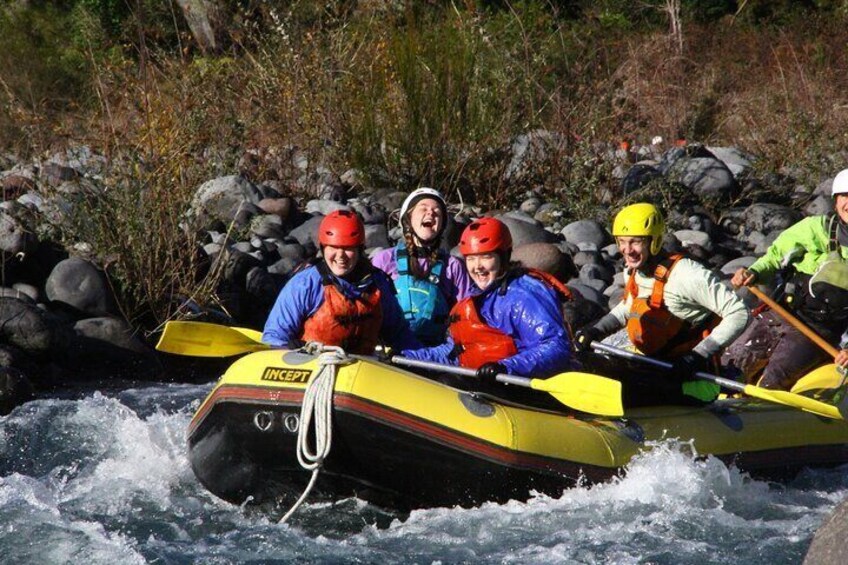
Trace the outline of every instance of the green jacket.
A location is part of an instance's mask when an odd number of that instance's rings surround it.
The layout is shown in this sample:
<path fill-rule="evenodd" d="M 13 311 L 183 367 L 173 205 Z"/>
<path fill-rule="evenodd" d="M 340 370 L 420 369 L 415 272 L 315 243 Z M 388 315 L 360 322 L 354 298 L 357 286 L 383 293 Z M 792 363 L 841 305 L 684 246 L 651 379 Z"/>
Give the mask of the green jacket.
<path fill-rule="evenodd" d="M 757 283 L 767 283 L 771 281 L 776 271 L 780 269 L 785 256 L 799 246 L 804 249 L 804 254 L 800 259 L 794 262 L 795 268 L 798 272 L 810 275 L 814 274 L 819 265 L 826 259 L 830 249 L 830 235 L 829 231 L 830 215 L 822 215 L 805 218 L 783 231 L 767 250 L 765 254 L 753 263 L 747 270 L 757 272 Z M 848 259 L 848 248 L 840 245 L 840 254 L 844 259 Z"/>

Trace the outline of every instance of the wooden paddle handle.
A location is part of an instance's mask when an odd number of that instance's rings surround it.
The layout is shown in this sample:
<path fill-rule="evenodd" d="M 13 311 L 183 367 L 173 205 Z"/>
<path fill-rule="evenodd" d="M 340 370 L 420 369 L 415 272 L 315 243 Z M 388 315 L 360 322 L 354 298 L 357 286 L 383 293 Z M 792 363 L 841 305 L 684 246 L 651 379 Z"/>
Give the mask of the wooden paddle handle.
<path fill-rule="evenodd" d="M 747 287 L 757 298 L 767 305 L 781 316 L 804 335 L 834 358 L 838 354 L 839 350 L 825 340 L 774 300 L 754 286 L 752 285 Z"/>

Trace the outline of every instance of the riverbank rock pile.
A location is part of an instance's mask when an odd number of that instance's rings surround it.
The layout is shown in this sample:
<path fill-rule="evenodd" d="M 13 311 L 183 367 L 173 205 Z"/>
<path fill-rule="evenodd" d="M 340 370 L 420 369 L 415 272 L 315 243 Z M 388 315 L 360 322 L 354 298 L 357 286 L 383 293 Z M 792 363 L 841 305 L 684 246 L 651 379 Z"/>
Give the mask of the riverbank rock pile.
<path fill-rule="evenodd" d="M 107 160 L 84 147 L 25 164 L 5 155 L 0 161 L 0 178 L 4 199 L 0 209 L 0 251 L 3 257 L 0 302 L 0 395 L 12 406 L 35 390 L 72 379 L 121 374 L 137 378 L 157 378 L 162 366 L 150 346 L 122 317 L 101 266 L 105 258 L 93 258 L 83 244 L 68 250 L 51 238 L 67 220 L 76 190 L 101 184 Z M 366 224 L 366 247 L 369 254 L 394 244 L 401 236 L 396 214 L 407 192 L 363 187 L 355 170 L 338 176 L 324 169 L 309 170 L 305 157 L 295 164 L 302 175 L 291 182 L 261 179 L 256 154 L 247 154 L 238 173 L 211 179 L 198 187 L 187 214 L 203 230 L 203 255 L 224 267 L 218 296 L 223 306 L 217 316 L 206 311 L 208 320 L 260 328 L 277 294 L 299 264 L 317 255 L 316 229 L 323 216 L 337 209 L 355 210 Z M 828 180 L 812 188 L 798 187 L 785 175 L 754 176 L 754 158 L 735 148 L 692 146 L 663 150 L 654 145 L 624 150 L 599 147 L 598 159 L 613 163 L 619 194 L 604 192 L 596 196 L 613 208 L 628 198 L 637 198 L 657 182 L 685 196 L 667 212 L 670 231 L 664 247 L 672 251 L 685 251 L 726 276 L 753 261 L 781 231 L 805 215 L 830 209 Z M 567 318 L 577 328 L 605 314 L 623 295 L 621 259 L 609 230 L 609 218 L 568 220 L 566 203 L 531 193 L 512 210 L 487 210 L 474 206 L 453 205 L 444 244 L 453 253 L 463 226 L 476 217 L 493 214 L 508 225 L 514 238 L 514 260 L 549 272 L 568 283 L 578 300 L 568 307 Z M 795 190 L 792 202 L 755 202 L 724 209 L 720 216 L 707 212 L 756 188 L 759 194 L 785 193 L 788 185 Z M 538 135 L 517 138 L 507 174 L 518 178 L 530 158 L 539 158 L 545 147 L 529 150 Z M 821 172 L 832 178 L 837 170 Z"/>

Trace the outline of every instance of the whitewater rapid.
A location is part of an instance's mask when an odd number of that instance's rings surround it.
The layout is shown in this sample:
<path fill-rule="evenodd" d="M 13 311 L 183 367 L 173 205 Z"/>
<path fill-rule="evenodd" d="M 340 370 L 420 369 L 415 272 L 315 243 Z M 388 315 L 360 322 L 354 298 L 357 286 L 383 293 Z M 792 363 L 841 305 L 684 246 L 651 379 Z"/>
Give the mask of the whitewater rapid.
<path fill-rule="evenodd" d="M 669 439 L 636 458 L 623 475 L 603 484 L 577 486 L 556 497 L 538 495 L 528 500 L 466 508 L 433 508 L 397 515 L 355 499 L 306 503 L 286 525 L 277 523 L 288 506 L 258 508 L 228 504 L 207 493 L 194 477 L 186 456 L 185 432 L 191 417 L 211 385 L 164 384 L 151 386 L 82 391 L 28 403 L 0 420 L 0 556 L 2 563 L 216 563 L 273 562 L 346 563 L 764 563 L 800 563 L 819 524 L 848 494 L 848 468 L 807 471 L 788 484 L 757 481 L 713 458 L 697 459 L 690 445 Z"/>

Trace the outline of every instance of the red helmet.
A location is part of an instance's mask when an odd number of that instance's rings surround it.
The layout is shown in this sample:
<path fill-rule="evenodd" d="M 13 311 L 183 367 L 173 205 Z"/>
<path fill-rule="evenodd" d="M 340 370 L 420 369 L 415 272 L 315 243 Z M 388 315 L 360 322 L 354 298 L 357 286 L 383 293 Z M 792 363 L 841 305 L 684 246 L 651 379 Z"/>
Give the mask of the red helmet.
<path fill-rule="evenodd" d="M 337 210 L 324 217 L 320 224 L 318 232 L 319 245 L 328 245 L 336 247 L 355 247 L 365 245 L 365 229 L 362 221 L 356 213 L 348 210 Z"/>
<path fill-rule="evenodd" d="M 461 236 L 459 251 L 465 256 L 475 254 L 495 252 L 509 252 L 512 248 L 512 238 L 508 227 L 502 222 L 494 218 L 486 217 L 475 221 L 466 227 Z"/>

